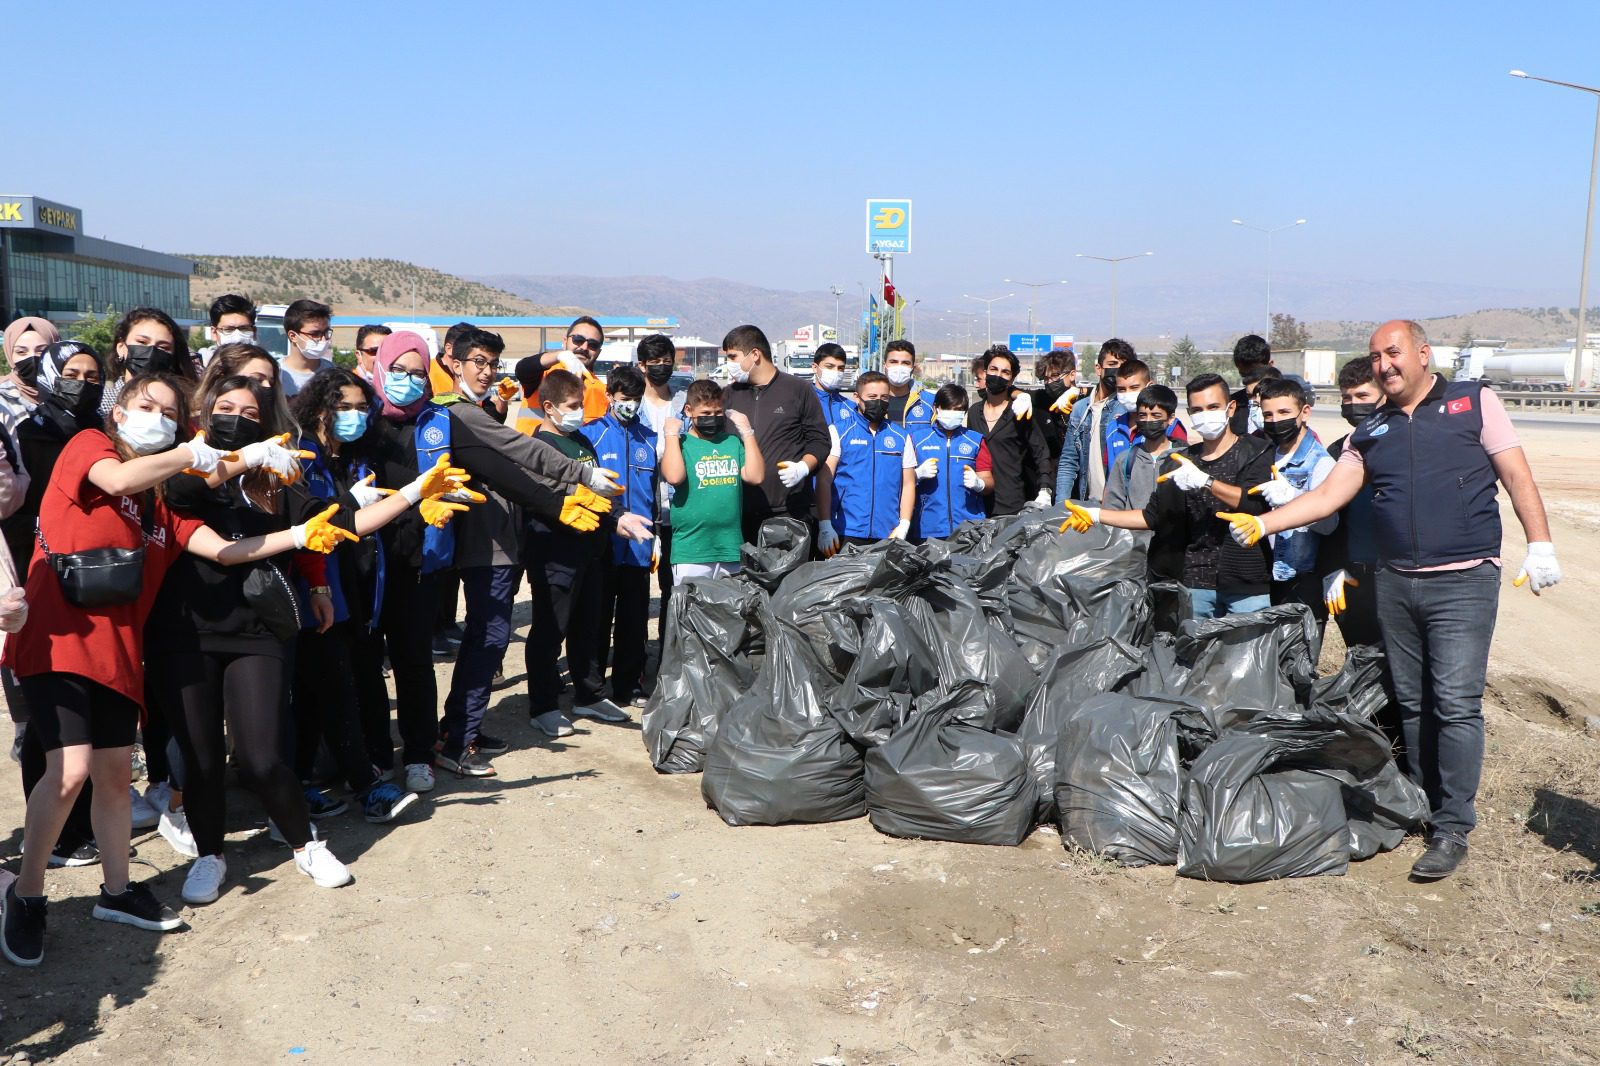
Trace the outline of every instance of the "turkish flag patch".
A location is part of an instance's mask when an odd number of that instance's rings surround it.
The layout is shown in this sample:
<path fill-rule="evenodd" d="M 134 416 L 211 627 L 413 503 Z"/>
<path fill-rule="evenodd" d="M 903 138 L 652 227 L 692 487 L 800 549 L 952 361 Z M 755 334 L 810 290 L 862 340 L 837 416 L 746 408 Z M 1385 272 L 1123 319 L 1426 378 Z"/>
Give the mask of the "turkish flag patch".
<path fill-rule="evenodd" d="M 1463 413 L 1472 410 L 1472 398 L 1464 396 L 1450 401 L 1447 405 L 1447 413 L 1452 414 Z"/>

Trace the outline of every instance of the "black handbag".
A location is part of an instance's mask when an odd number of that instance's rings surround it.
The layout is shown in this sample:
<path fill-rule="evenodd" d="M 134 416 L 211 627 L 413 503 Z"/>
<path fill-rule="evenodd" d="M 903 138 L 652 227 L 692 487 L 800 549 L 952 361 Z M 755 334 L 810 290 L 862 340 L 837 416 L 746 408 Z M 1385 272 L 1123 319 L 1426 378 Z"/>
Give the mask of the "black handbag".
<path fill-rule="evenodd" d="M 297 596 L 284 574 L 271 560 L 258 560 L 244 580 L 243 591 L 246 601 L 259 619 L 274 637 L 281 641 L 293 640 L 299 633 L 302 625 Z"/>
<path fill-rule="evenodd" d="M 70 553 L 51 553 L 41 528 L 36 529 L 37 540 L 57 576 L 66 600 L 76 607 L 92 608 L 133 603 L 139 598 L 143 587 L 144 539 L 148 539 L 153 527 L 154 513 L 152 494 L 145 493 L 141 521 L 142 541 L 138 548 L 103 548 Z"/>

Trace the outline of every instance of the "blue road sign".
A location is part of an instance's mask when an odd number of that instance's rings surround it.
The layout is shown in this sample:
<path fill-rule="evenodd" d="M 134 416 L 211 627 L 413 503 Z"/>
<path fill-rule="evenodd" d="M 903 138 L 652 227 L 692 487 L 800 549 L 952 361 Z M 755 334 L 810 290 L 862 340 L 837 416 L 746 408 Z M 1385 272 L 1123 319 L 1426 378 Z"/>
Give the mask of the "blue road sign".
<path fill-rule="evenodd" d="M 1008 346 L 1013 353 L 1019 355 L 1037 355 L 1044 354 L 1050 351 L 1052 347 L 1052 336 L 1048 334 L 1025 334 L 1017 333 L 1009 335 Z"/>

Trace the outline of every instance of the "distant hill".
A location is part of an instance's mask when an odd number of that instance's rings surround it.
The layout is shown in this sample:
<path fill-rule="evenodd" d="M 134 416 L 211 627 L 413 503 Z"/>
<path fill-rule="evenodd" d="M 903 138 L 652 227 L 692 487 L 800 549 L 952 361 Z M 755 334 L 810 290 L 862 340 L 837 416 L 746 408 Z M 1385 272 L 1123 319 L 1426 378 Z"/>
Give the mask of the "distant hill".
<path fill-rule="evenodd" d="M 1503 308 L 1421 319 L 1433 343 L 1456 346 L 1466 339 L 1501 339 L 1511 347 L 1553 347 L 1567 343 L 1577 335 L 1576 308 L 1543 307 L 1539 308 Z M 1318 321 L 1307 324 L 1315 347 L 1355 348 L 1365 345 L 1378 321 Z M 1586 332 L 1600 332 L 1600 309 L 1590 308 L 1587 313 Z"/>
<path fill-rule="evenodd" d="M 535 303 L 500 289 L 407 262 L 385 259 L 298 259 L 271 257 L 194 255 L 197 268 L 191 283 L 191 302 L 203 308 L 219 295 L 233 291 L 246 294 L 258 304 L 288 303 L 305 297 L 333 305 L 339 313 L 382 312 L 388 314 L 410 314 L 415 282 L 415 307 L 418 314 L 502 315 L 579 314 L 580 308 Z"/>

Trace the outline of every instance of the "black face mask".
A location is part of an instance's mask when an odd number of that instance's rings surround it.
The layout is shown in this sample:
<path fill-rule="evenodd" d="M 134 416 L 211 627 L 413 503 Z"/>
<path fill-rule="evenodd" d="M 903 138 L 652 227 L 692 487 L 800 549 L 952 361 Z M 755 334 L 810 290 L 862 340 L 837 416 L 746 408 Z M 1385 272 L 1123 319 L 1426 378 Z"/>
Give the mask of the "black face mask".
<path fill-rule="evenodd" d="M 1136 422 L 1136 427 L 1141 439 L 1147 442 L 1160 439 L 1166 437 L 1166 424 L 1164 420 L 1158 419 L 1141 419 Z"/>
<path fill-rule="evenodd" d="M 1059 379 L 1046 383 L 1041 390 L 1043 398 L 1048 402 L 1052 403 L 1060 397 L 1066 390 L 1066 386 L 1063 380 Z"/>
<path fill-rule="evenodd" d="M 18 380 L 25 386 L 29 388 L 37 388 L 38 357 L 31 357 L 27 359 L 14 364 L 13 370 Z"/>
<path fill-rule="evenodd" d="M 1265 436 L 1274 443 L 1281 446 L 1293 441 L 1303 427 L 1294 419 L 1281 419 L 1263 423 L 1262 431 Z"/>
<path fill-rule="evenodd" d="M 1100 380 L 1103 390 L 1108 393 L 1114 394 L 1117 390 L 1116 386 L 1117 378 L 1117 368 L 1107 368 L 1102 371 Z"/>
<path fill-rule="evenodd" d="M 997 397 L 1004 395 L 1010 391 L 1012 384 L 1010 380 L 991 374 L 986 374 L 985 383 L 985 390 L 991 396 Z"/>
<path fill-rule="evenodd" d="M 725 415 L 706 415 L 694 416 L 694 426 L 698 434 L 703 437 L 712 437 L 722 435 L 725 425 Z"/>
<path fill-rule="evenodd" d="M 671 363 L 654 363 L 644 366 L 644 372 L 650 384 L 659 385 L 666 384 L 670 379 L 675 369 Z"/>
<path fill-rule="evenodd" d="M 874 423 L 883 422 L 887 417 L 889 404 L 884 398 L 862 401 L 861 409 L 862 413 L 869 421 Z"/>
<path fill-rule="evenodd" d="M 87 428 L 100 422 L 99 407 L 103 394 L 103 385 L 79 379 L 57 377 L 46 400 L 69 415 L 82 427 Z"/>
<path fill-rule="evenodd" d="M 169 372 L 175 369 L 177 364 L 177 357 L 175 353 L 164 351 L 153 345 L 128 344 L 124 367 L 130 374 L 158 373 Z"/>
<path fill-rule="evenodd" d="M 265 439 L 263 426 L 260 422 L 241 415 L 231 414 L 212 415 L 210 431 L 207 436 L 207 443 L 225 451 L 234 451 Z"/>
<path fill-rule="evenodd" d="M 1341 415 L 1350 426 L 1358 426 L 1373 415 L 1377 407 L 1377 403 L 1343 403 L 1340 409 Z"/>

